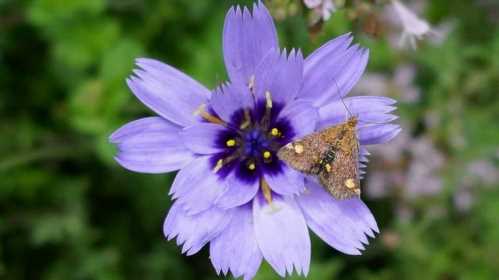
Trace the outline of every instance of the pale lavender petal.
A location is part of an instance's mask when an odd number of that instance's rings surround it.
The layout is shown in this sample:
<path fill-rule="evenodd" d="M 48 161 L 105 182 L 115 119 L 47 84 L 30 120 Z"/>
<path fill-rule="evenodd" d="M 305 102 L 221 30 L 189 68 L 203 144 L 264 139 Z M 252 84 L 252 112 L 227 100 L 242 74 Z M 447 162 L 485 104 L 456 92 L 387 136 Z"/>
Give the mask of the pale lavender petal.
<path fill-rule="evenodd" d="M 182 245 L 182 253 L 186 253 L 188 255 L 192 255 L 198 252 L 206 244 L 223 232 L 231 220 L 233 212 L 232 210 L 223 210 L 216 208 L 212 208 L 195 215 L 189 215 L 179 203 L 175 202 L 172 206 L 165 220 L 163 227 L 164 234 L 168 241 L 176 237 L 177 239 L 177 245 Z"/>
<path fill-rule="evenodd" d="M 118 163 L 124 167 L 132 171 L 147 173 L 164 173 L 174 171 L 182 168 L 194 159 L 194 154 L 185 147 L 179 137 L 179 133 L 181 128 L 159 117 L 147 117 L 129 123 L 120 128 L 110 136 L 110 142 L 116 144 L 118 148 L 118 153 L 115 158 Z"/>
<path fill-rule="evenodd" d="M 356 198 L 347 200 L 339 200 L 335 199 L 320 186 L 315 182 L 307 180 L 307 191 L 297 198 L 298 203 L 303 211 L 309 227 L 313 231 L 322 239 L 331 246 L 340 251 L 346 254 L 359 255 L 364 248 L 364 244 L 369 243 L 365 235 L 373 236 L 372 231 L 378 231 L 376 223 L 370 212 L 360 199 Z"/>
<path fill-rule="evenodd" d="M 230 223 L 220 235 L 210 242 L 210 259 L 217 273 L 226 275 L 230 270 L 235 279 L 244 275 L 244 279 L 252 279 L 255 275 L 259 268 L 262 260 L 262 256 L 255 237 L 253 223 L 252 208 L 249 204 L 234 209 L 233 217 Z"/>
<path fill-rule="evenodd" d="M 285 277 L 286 274 L 291 275 L 294 267 L 298 274 L 307 275 L 309 270 L 311 249 L 310 239 L 305 220 L 303 214 L 293 198 L 289 197 L 283 198 L 275 194 L 271 204 L 268 204 L 263 197 L 257 196 L 253 201 L 253 213 L 256 238 L 260 249 L 265 259 L 281 277 Z"/>
<path fill-rule="evenodd" d="M 248 202 L 253 199 L 256 194 L 258 190 L 259 185 L 258 180 L 253 183 L 249 184 L 243 182 L 237 178 L 233 171 L 226 179 L 227 183 L 227 188 L 225 192 L 221 194 L 219 198 L 215 202 L 217 206 L 223 209 L 227 209 L 242 205 Z"/>
<path fill-rule="evenodd" d="M 304 191 L 305 187 L 304 182 L 305 179 L 302 173 L 290 168 L 284 164 L 280 173 L 276 174 L 264 174 L 265 179 L 273 191 L 282 195 L 289 195 L 298 194 Z"/>
<path fill-rule="evenodd" d="M 271 15 L 262 3 L 259 2 L 254 4 L 252 14 L 246 7 L 242 9 L 239 7 L 232 7 L 226 15 L 223 34 L 223 51 L 226 68 L 231 81 L 241 84 L 248 84 L 251 76 L 255 74 L 256 67 L 267 53 L 269 50 L 278 48 L 278 44 L 277 33 Z"/>
<path fill-rule="evenodd" d="M 359 177 L 360 179 L 364 179 L 364 175 L 366 174 L 366 170 L 367 164 L 369 160 L 368 157 L 370 154 L 365 146 L 360 146 L 359 149 L 359 163 L 358 167 L 359 171 Z"/>
<path fill-rule="evenodd" d="M 245 108 L 249 108 L 253 106 L 253 101 L 248 86 L 231 83 L 228 83 L 221 86 L 213 93 L 210 102 L 210 104 L 213 109 L 218 115 L 221 118 L 227 122 L 230 122 L 232 117 L 233 113 L 240 109 Z"/>
<path fill-rule="evenodd" d="M 137 64 L 141 69 L 134 70 L 135 76 L 131 76 L 126 82 L 138 99 L 152 110 L 163 117 L 179 125 L 184 126 L 195 123 L 197 120 L 195 115 L 193 114 L 200 105 L 206 102 L 210 95 L 210 91 L 183 73 L 154 59 L 137 59 Z"/>
<path fill-rule="evenodd" d="M 361 145 L 365 145 L 380 144 L 385 143 L 391 140 L 400 133 L 401 129 L 399 125 L 391 124 L 384 124 L 380 125 L 369 125 L 358 127 L 358 133 L 359 141 Z"/>
<path fill-rule="evenodd" d="M 312 105 L 312 102 L 308 101 L 302 101 L 298 100 L 288 104 L 284 108 L 280 113 L 279 117 L 288 120 L 293 128 L 295 134 L 294 139 L 299 138 L 309 134 L 315 131 L 316 125 L 318 121 L 319 117 L 317 109 Z"/>
<path fill-rule="evenodd" d="M 180 133 L 181 140 L 185 146 L 193 152 L 199 154 L 211 154 L 215 153 L 220 152 L 220 148 L 216 147 L 215 142 L 217 136 L 225 130 L 223 126 L 217 124 L 207 123 L 200 123 L 184 128 Z"/>
<path fill-rule="evenodd" d="M 288 55 L 286 51 L 275 50 L 268 53 L 259 65 L 257 66 L 255 76 L 255 83 L 256 95 L 260 98 L 265 98 L 265 92 L 270 92 L 272 99 L 277 102 L 284 104 L 295 98 L 302 85 L 303 75 L 303 57 L 300 51 L 292 50 Z"/>
<path fill-rule="evenodd" d="M 370 154 L 366 147 L 360 146 L 359 153 L 359 161 L 361 162 L 365 162 L 366 164 L 369 160 L 368 159 L 368 157 Z"/>
<path fill-rule="evenodd" d="M 217 198 L 226 190 L 226 182 L 214 173 L 211 167 L 207 156 L 199 157 L 180 170 L 176 176 L 171 188 L 170 193 L 176 201 L 176 203 L 182 205 L 185 210 L 188 214 L 195 214 L 213 207 Z"/>
<path fill-rule="evenodd" d="M 304 71 L 305 75 L 308 75 L 316 70 L 318 66 L 323 60 L 338 56 L 348 48 L 351 43 L 353 38 L 350 32 L 345 34 L 337 37 L 327 42 L 319 48 L 313 52 L 306 58 L 304 66 Z"/>
<path fill-rule="evenodd" d="M 315 106 L 321 106 L 331 100 L 337 100 L 346 95 L 350 91 L 360 78 L 364 71 L 368 60 L 368 51 L 356 45 L 348 47 L 351 41 L 349 36 L 339 39 L 337 44 L 331 43 L 331 47 L 320 48 L 309 57 L 305 60 L 304 83 L 299 96 L 302 98 L 313 101 Z"/>
<path fill-rule="evenodd" d="M 393 105 L 397 102 L 390 98 L 378 96 L 356 96 L 343 99 L 343 101 L 337 100 L 329 103 L 319 108 L 319 116 L 320 122 L 319 127 L 322 128 L 346 121 L 349 116 L 352 115 L 358 118 L 360 123 L 388 123 L 398 118 L 396 116 L 390 113 L 397 109 Z"/>

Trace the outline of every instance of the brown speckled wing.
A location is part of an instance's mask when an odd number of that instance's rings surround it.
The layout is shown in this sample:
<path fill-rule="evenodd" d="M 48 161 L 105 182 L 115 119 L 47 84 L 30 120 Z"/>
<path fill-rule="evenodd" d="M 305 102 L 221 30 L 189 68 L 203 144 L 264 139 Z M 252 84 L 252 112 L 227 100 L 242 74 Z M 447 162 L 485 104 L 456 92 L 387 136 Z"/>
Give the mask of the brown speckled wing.
<path fill-rule="evenodd" d="M 343 135 L 332 148 L 334 152 L 334 160 L 330 162 L 330 168 L 322 168 L 318 176 L 320 183 L 324 186 L 329 193 L 338 199 L 347 199 L 360 196 L 360 182 L 358 170 L 358 161 L 359 151 L 358 140 L 356 134 L 355 127 L 350 127 L 345 124 Z"/>
<path fill-rule="evenodd" d="M 309 135 L 286 145 L 278 151 L 278 157 L 294 169 L 307 174 L 318 176 L 320 182 L 330 194 L 339 199 L 346 199 L 360 196 L 360 183 L 358 171 L 358 163 L 359 149 L 356 128 L 357 119 L 353 117 L 346 122 L 323 130 Z"/>

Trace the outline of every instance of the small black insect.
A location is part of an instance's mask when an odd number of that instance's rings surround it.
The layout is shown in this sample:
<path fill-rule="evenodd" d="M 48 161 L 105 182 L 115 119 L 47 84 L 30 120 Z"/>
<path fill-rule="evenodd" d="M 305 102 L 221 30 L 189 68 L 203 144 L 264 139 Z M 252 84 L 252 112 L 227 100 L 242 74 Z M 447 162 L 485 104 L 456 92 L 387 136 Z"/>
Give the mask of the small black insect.
<path fill-rule="evenodd" d="M 328 168 L 330 168 L 331 163 L 335 160 L 336 156 L 336 151 L 335 147 L 331 147 L 330 149 L 326 151 L 320 161 L 313 166 L 310 173 L 314 175 L 320 175 L 318 174 L 324 171 L 327 171 Z"/>

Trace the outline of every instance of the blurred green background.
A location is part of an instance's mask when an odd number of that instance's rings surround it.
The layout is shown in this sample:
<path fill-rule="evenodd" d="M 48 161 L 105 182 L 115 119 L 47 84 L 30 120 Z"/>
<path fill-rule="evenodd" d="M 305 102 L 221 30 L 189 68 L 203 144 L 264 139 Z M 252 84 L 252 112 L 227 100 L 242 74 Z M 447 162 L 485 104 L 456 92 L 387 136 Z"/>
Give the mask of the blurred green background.
<path fill-rule="evenodd" d="M 146 56 L 159 59 L 184 71 L 212 89 L 226 78 L 220 45 L 224 14 L 234 1 L 208 0 L 199 1 L 177 0 L 0 0 L 0 279 L 217 279 L 206 250 L 192 257 L 184 257 L 174 243 L 164 240 L 161 227 L 170 203 L 167 193 L 174 174 L 146 175 L 126 171 L 113 161 L 114 147 L 107 142 L 108 135 L 123 124 L 139 117 L 153 115 L 126 89 L 125 78 L 131 74 L 134 58 Z M 372 23 L 383 17 L 382 1 L 348 1 L 317 31 L 309 32 L 311 12 L 296 0 L 267 1 L 277 22 L 282 47 L 301 47 L 307 54 L 331 38 L 352 30 L 357 41 L 370 48 L 371 57 L 367 73 L 354 92 L 358 94 L 381 94 L 399 100 L 400 122 L 405 131 L 395 141 L 373 150 L 367 178 L 364 182 L 364 197 L 378 221 L 381 233 L 360 257 L 342 255 L 313 236 L 313 257 L 309 279 L 499 279 L 499 1 L 490 0 L 412 1 L 417 5 L 426 4 L 418 13 L 435 26 L 448 26 L 439 40 L 422 40 L 417 50 L 399 49 L 390 37 L 398 33 L 380 23 L 374 26 L 380 29 L 372 36 Z M 257 279 L 277 279 L 266 263 L 260 270 Z"/>

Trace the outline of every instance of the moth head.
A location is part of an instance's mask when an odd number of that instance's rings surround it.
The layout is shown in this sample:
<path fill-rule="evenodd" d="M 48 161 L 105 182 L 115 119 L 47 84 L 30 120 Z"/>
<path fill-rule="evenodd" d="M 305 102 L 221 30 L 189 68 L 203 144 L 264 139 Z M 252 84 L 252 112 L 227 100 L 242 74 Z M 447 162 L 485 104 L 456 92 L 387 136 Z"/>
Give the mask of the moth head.
<path fill-rule="evenodd" d="M 358 123 L 358 117 L 354 116 L 350 116 L 347 122 L 348 126 L 351 127 L 356 127 L 356 126 Z"/>

